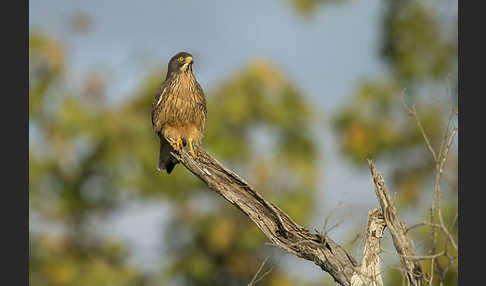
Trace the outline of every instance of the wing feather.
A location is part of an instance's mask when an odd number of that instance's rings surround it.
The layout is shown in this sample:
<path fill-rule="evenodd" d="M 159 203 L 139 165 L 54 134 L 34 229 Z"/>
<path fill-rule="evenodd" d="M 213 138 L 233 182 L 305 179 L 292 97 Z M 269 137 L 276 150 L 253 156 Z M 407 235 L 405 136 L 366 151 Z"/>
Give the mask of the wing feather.
<path fill-rule="evenodd" d="M 153 100 L 152 105 L 151 118 L 154 131 L 158 133 L 160 132 L 166 120 L 165 112 L 164 112 L 166 97 L 167 99 L 167 92 L 168 88 L 166 88 L 168 84 L 165 80 L 159 87 L 159 88 Z"/>

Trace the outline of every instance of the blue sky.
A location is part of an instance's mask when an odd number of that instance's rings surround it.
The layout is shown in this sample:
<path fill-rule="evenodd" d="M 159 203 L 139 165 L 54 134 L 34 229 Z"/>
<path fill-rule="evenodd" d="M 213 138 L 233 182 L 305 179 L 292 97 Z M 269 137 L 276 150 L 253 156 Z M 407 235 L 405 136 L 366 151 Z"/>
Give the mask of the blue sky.
<path fill-rule="evenodd" d="M 72 69 L 78 74 L 100 66 L 108 66 L 115 71 L 118 81 L 112 96 L 126 96 L 142 76 L 137 67 L 136 53 L 148 53 L 152 58 L 152 64 L 162 70 L 171 56 L 182 49 L 195 54 L 197 78 L 204 88 L 209 88 L 250 59 L 263 58 L 271 60 L 296 82 L 309 97 L 326 109 L 348 96 L 360 79 L 380 74 L 384 69 L 377 56 L 379 41 L 380 2 L 376 0 L 369 1 L 357 0 L 341 5 L 327 5 L 320 9 L 313 20 L 307 20 L 297 15 L 285 0 L 260 1 L 251 0 L 247 1 L 157 1 L 153 0 L 141 1 L 36 1 L 30 1 L 30 27 L 41 27 L 70 42 L 69 57 Z M 94 18 L 94 31 L 86 37 L 70 37 L 66 28 L 67 19 L 76 11 L 88 12 Z"/>
<path fill-rule="evenodd" d="M 354 217 L 353 222 L 345 223 L 331 235 L 337 242 L 344 238 L 355 225 L 364 224 L 369 209 L 377 206 L 368 172 L 353 169 L 340 158 L 336 139 L 326 123 L 328 116 L 346 100 L 363 79 L 382 76 L 386 70 L 379 58 L 381 1 L 375 0 L 353 0 L 341 5 L 326 5 L 320 8 L 314 18 L 309 20 L 297 15 L 286 0 L 260 1 L 256 0 L 236 1 L 219 0 L 213 1 L 190 0 L 168 1 L 93 1 L 30 0 L 29 9 L 30 14 L 29 23 L 30 27 L 44 30 L 67 43 L 70 77 L 74 84 L 79 84 L 83 74 L 95 70 L 105 71 L 110 80 L 108 95 L 114 103 L 132 95 L 139 82 L 149 71 L 148 66 L 159 69 L 162 73 L 170 57 L 180 50 L 190 51 L 196 59 L 194 69 L 198 80 L 206 91 L 216 87 L 218 83 L 242 67 L 249 60 L 257 58 L 269 59 L 286 74 L 322 113 L 323 123 L 315 128 L 322 140 L 321 189 L 318 198 L 322 205 L 311 228 L 322 226 L 324 218 L 340 201 L 344 204 L 336 214 L 345 218 Z M 152 250 L 160 246 L 160 227 L 170 210 L 167 205 L 136 202 L 123 208 L 115 215 L 107 219 L 109 227 L 105 230 L 112 236 L 124 238 L 133 250 L 134 260 L 145 267 L 152 267 L 160 255 Z M 282 255 L 282 263 L 299 278 L 314 279 L 324 277 L 322 271 L 311 263 Z M 77 11 L 88 12 L 94 19 L 94 31 L 84 36 L 72 36 L 67 28 L 68 19 Z M 147 55 L 141 63 L 141 54 Z"/>

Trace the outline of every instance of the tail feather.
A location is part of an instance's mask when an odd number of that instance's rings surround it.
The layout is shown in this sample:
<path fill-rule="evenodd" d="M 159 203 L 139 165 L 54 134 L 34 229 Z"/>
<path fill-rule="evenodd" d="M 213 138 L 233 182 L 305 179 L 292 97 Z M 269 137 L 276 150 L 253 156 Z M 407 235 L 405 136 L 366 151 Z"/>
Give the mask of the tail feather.
<path fill-rule="evenodd" d="M 175 166 L 178 162 L 174 160 L 170 154 L 171 150 L 172 152 L 172 147 L 166 140 L 162 139 L 160 143 L 159 159 L 158 164 L 158 169 L 159 171 L 166 170 L 167 173 L 170 174 Z"/>

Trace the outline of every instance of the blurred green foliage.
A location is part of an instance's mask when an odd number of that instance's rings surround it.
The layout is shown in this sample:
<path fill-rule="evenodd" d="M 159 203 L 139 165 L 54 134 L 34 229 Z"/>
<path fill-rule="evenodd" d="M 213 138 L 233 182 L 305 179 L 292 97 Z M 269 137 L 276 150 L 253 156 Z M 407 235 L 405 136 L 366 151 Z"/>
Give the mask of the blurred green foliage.
<path fill-rule="evenodd" d="M 363 80 L 346 103 L 334 113 L 332 122 L 343 155 L 351 164 L 363 170 L 367 168 L 366 157 L 385 162 L 392 179 L 387 181 L 397 193 L 397 199 L 402 209 L 410 208 L 412 212 L 420 212 L 424 220 L 429 218 L 430 204 L 424 208 L 420 201 L 430 201 L 432 197 L 435 162 L 413 117 L 409 115 L 402 104 L 401 94 L 409 105 L 415 105 L 421 122 L 433 148 L 438 152 L 447 126 L 450 103 L 457 104 L 457 14 L 445 16 L 443 8 L 456 3 L 427 2 L 416 0 L 383 1 L 383 13 L 381 21 L 381 44 L 379 52 L 389 72 L 387 77 Z M 452 223 L 457 212 L 457 153 L 453 152 L 448 156 L 449 164 L 445 167 L 452 170 L 442 180 L 443 203 L 445 222 Z M 320 8 L 334 3 L 341 3 L 345 1 L 294 0 L 290 1 L 300 15 L 311 16 Z M 426 252 L 432 248 L 429 228 L 423 228 L 413 236 L 420 251 Z M 443 285 L 457 285 L 457 259 L 450 268 Z M 402 277 L 399 271 L 390 271 L 385 285 L 402 285 Z M 451 257 L 458 255 L 441 235 L 437 252 L 447 249 Z M 457 242 L 458 227 L 456 222 L 451 227 L 451 232 Z M 445 269 L 449 261 L 444 256 L 439 260 L 440 268 Z M 429 90 L 437 90 L 437 86 L 443 87 L 438 95 L 432 97 Z M 424 271 L 430 271 L 430 261 L 425 263 Z"/>
<path fill-rule="evenodd" d="M 443 81 L 445 77 L 453 71 L 452 68 L 457 61 L 457 37 L 454 37 L 458 30 L 450 31 L 444 28 L 441 22 L 434 6 L 430 3 L 414 0 L 395 0 L 385 2 L 386 15 L 383 21 L 383 37 L 382 52 L 396 78 L 411 84 L 415 81 L 436 80 Z"/>
<path fill-rule="evenodd" d="M 408 207 L 412 212 L 421 214 L 422 220 L 428 220 L 430 216 L 430 203 L 424 206 L 423 202 L 430 202 L 433 196 L 433 186 L 436 170 L 436 165 L 413 116 L 409 114 L 403 105 L 401 95 L 409 106 L 416 106 L 417 114 L 431 145 L 437 153 L 446 132 L 450 105 L 457 102 L 457 52 L 457 14 L 452 25 L 456 27 L 453 31 L 448 30 L 449 26 L 440 19 L 437 13 L 440 3 L 409 0 L 384 1 L 384 12 L 382 28 L 381 55 L 391 73 L 385 78 L 364 80 L 351 97 L 334 115 L 333 123 L 343 155 L 355 166 L 363 169 L 367 168 L 366 158 L 385 161 L 391 177 L 387 182 L 394 191 L 402 212 Z M 449 164 L 445 167 L 453 170 L 442 179 L 441 190 L 443 194 L 442 204 L 445 220 L 450 225 L 450 230 L 457 242 L 458 228 L 457 223 L 451 224 L 458 210 L 457 203 L 457 153 L 453 152 L 448 156 Z M 419 253 L 427 254 L 432 246 L 430 228 L 423 228 L 412 235 Z M 458 254 L 445 239 L 439 232 L 436 253 L 447 250 L 451 258 Z M 444 285 L 457 285 L 457 259 L 449 266 Z M 390 271 L 390 275 L 386 276 L 386 285 L 402 285 L 402 278 L 399 272 Z M 442 256 L 436 269 L 445 269 L 450 261 Z M 430 260 L 424 263 L 424 270 L 430 276 Z M 440 93 L 431 95 L 429 90 L 438 90 L 436 86 L 441 86 Z"/>
<path fill-rule="evenodd" d="M 184 168 L 179 166 L 170 176 L 156 172 L 157 138 L 153 133 L 149 117 L 152 99 L 163 78 L 158 70 L 148 75 L 137 92 L 128 102 L 115 106 L 103 100 L 102 91 L 87 89 L 99 96 L 91 97 L 83 91 L 69 90 L 64 78 L 66 72 L 64 55 L 51 49 L 62 51 L 62 45 L 48 36 L 34 31 L 30 36 L 30 123 L 36 134 L 31 137 L 30 156 L 30 210 L 47 222 L 54 223 L 63 229 L 59 237 L 42 234 L 31 234 L 31 281 L 36 285 L 81 285 L 89 281 L 96 285 L 136 285 L 147 278 L 134 265 L 125 264 L 126 252 L 120 244 L 115 253 L 101 246 L 115 244 L 90 229 L 93 220 L 107 215 L 127 198 L 171 200 L 177 207 L 167 239 L 171 245 L 172 264 L 166 274 L 175 279 L 181 278 L 185 285 L 239 285 L 250 281 L 261 260 L 265 240 L 255 227 L 235 209 L 218 201 L 211 203 L 211 214 L 190 203 L 203 197 L 213 198 L 214 194 L 200 189 L 206 188 Z M 268 192 L 279 205 L 301 223 L 305 222 L 313 207 L 312 203 L 316 188 L 316 146 L 310 128 L 314 111 L 292 83 L 269 62 L 255 61 L 224 82 L 219 90 L 213 93 L 207 92 L 209 115 L 204 145 L 220 159 L 234 168 L 243 170 L 262 193 Z M 258 130 L 263 129 L 272 136 L 261 138 L 262 146 L 255 144 Z M 287 279 L 284 273 L 276 269 L 265 279 Z M 191 233 L 189 240 L 180 240 L 181 232 Z M 103 83 L 93 87 L 104 87 Z"/>
<path fill-rule="evenodd" d="M 247 285 L 269 252 L 263 235 L 246 217 L 211 192 L 180 165 L 170 176 L 156 172 L 158 142 L 150 123 L 151 101 L 163 77 L 159 69 L 148 73 L 133 96 L 122 104 L 110 105 L 105 96 L 106 82 L 101 73 L 89 74 L 81 88 L 73 88 L 66 76 L 68 56 L 61 42 L 40 31 L 32 30 L 29 36 L 29 115 L 30 131 L 29 170 L 29 204 L 31 216 L 40 218 L 42 231 L 30 231 L 29 273 L 32 285 Z M 447 118 L 447 109 L 423 93 L 420 88 L 443 83 L 446 76 L 457 74 L 457 38 L 444 31 L 433 7 L 414 0 L 384 1 L 381 54 L 390 71 L 389 77 L 364 80 L 347 102 L 333 114 L 332 124 L 342 152 L 351 165 L 364 169 L 366 157 L 386 161 L 391 171 L 390 189 L 396 190 L 401 207 L 428 215 L 428 208 L 416 209 L 423 198 L 432 196 L 430 182 L 435 170 L 432 158 L 414 121 L 404 110 L 399 96 L 406 86 L 406 102 L 416 103 L 419 116 L 433 146 L 439 146 Z M 242 174 L 263 194 L 301 224 L 308 222 L 315 207 L 316 180 L 319 173 L 316 135 L 310 129 L 317 122 L 319 110 L 310 105 L 288 77 L 280 72 L 277 66 L 264 60 L 250 62 L 228 77 L 214 90 L 207 90 L 208 121 L 203 146 L 229 167 Z M 108 239 L 92 228 L 93 222 L 108 215 L 124 202 L 135 200 L 166 200 L 175 206 L 164 242 L 170 249 L 160 270 L 148 273 L 129 262 L 127 249 L 121 242 Z M 452 153 L 447 169 L 452 169 L 443 190 L 444 220 L 452 222 L 457 212 L 457 153 Z M 312 285 L 297 281 L 276 266 L 258 285 Z M 324 4 L 344 1 L 292 0 L 293 7 L 303 15 L 312 15 Z M 426 252 L 431 247 L 429 229 L 422 228 L 412 232 L 420 253 Z M 386 285 L 402 285 L 400 272 L 389 270 Z M 445 285 L 457 285 L 457 268 L 450 267 Z M 91 30 L 86 14 L 74 19 L 82 31 Z M 446 242 L 439 236 L 438 252 L 446 248 Z M 452 235 L 457 239 L 457 223 L 451 226 Z M 430 271 L 430 265 L 424 262 L 424 271 Z"/>

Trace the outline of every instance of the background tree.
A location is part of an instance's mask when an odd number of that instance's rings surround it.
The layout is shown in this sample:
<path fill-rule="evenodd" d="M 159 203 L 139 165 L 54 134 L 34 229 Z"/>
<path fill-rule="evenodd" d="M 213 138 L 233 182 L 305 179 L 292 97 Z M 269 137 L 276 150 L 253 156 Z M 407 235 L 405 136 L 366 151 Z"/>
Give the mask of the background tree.
<path fill-rule="evenodd" d="M 52 257 L 43 254 L 37 244 L 53 238 L 32 236 L 33 251 L 31 262 L 33 282 L 44 281 L 48 284 L 69 285 L 94 280 L 103 285 L 122 282 L 128 285 L 145 281 L 145 276 L 132 267 L 123 263 L 123 247 L 115 242 L 100 240 L 91 227 L 97 216 L 105 215 L 124 197 L 171 200 L 178 206 L 173 218 L 173 227 L 168 239 L 173 245 L 173 262 L 163 273 L 188 285 L 238 285 L 250 281 L 263 256 L 264 238 L 246 219 L 206 192 L 201 191 L 202 186 L 189 172 L 180 169 L 168 178 L 157 173 L 154 167 L 156 140 L 147 117 L 150 112 L 151 102 L 161 79 L 160 72 L 150 74 L 132 100 L 121 106 L 110 106 L 99 97 L 85 97 L 63 88 L 63 58 L 49 58 L 49 49 L 62 49 L 56 41 L 38 33 L 31 33 L 30 119 L 37 145 L 31 146 L 30 163 L 30 195 L 31 210 L 44 220 L 58 224 L 63 230 L 60 240 L 72 245 L 75 255 L 56 248 L 60 255 L 74 256 L 72 265 L 62 262 L 69 257 Z M 299 220 L 305 220 L 312 208 L 312 198 L 315 192 L 315 146 L 309 126 L 313 111 L 289 81 L 270 62 L 258 61 L 250 64 L 224 83 L 220 90 L 208 96 L 209 119 L 205 143 L 217 154 L 236 169 L 244 170 L 260 189 L 273 194 L 272 198 Z M 82 254 L 105 253 L 98 247 L 106 243 L 108 249 L 101 259 L 113 273 L 113 277 L 107 276 L 86 258 L 83 264 Z M 289 279 L 276 268 L 267 279 L 284 282 Z M 264 138 L 264 142 L 254 142 L 255 134 L 263 131 L 272 137 Z M 86 268 L 102 272 L 100 277 L 86 275 Z M 51 273 L 57 266 L 66 277 L 57 278 Z M 202 200 L 208 200 L 209 209 L 196 203 Z M 187 239 L 181 240 L 185 233 L 191 233 Z M 130 279 L 120 275 L 126 273 Z M 52 242 L 54 248 L 59 244 Z"/>
<path fill-rule="evenodd" d="M 212 193 L 201 190 L 206 187 L 179 165 L 169 178 L 156 172 L 157 140 L 152 131 L 149 118 L 152 98 L 164 75 L 159 68 L 146 75 L 135 95 L 119 105 L 110 103 L 105 96 L 108 84 L 101 72 L 88 74 L 79 88 L 72 88 L 68 62 L 70 55 L 66 53 L 62 41 L 42 31 L 32 30 L 29 36 L 29 114 L 30 136 L 29 159 L 29 206 L 31 219 L 40 227 L 30 230 L 30 280 L 33 285 L 160 285 L 161 281 L 170 285 L 247 285 L 263 260 L 273 254 L 273 249 L 265 245 L 266 239 L 249 220 Z M 395 191 L 401 214 L 419 213 L 414 222 L 429 221 L 436 164 L 424 141 L 422 132 L 401 102 L 400 93 L 409 105 L 415 104 L 418 116 L 432 146 L 438 150 L 448 119 L 449 94 L 454 105 L 457 99 L 457 16 L 440 14 L 442 3 L 399 0 L 383 2 L 381 53 L 388 70 L 387 77 L 365 79 L 344 105 L 333 114 L 332 126 L 349 165 L 365 171 L 367 157 L 387 166 L 389 190 Z M 316 207 L 318 141 L 313 126 L 323 124 L 315 107 L 311 105 L 289 76 L 282 73 L 276 64 L 263 60 L 253 60 L 223 79 L 215 89 L 205 91 L 208 97 L 208 126 L 203 144 L 218 159 L 251 182 L 265 197 L 280 207 L 300 224 L 308 224 Z M 101 234 L 97 221 L 114 212 L 117 206 L 131 200 L 164 200 L 175 206 L 166 240 L 170 245 L 170 258 L 156 271 L 146 272 L 130 262 L 126 248 L 121 241 L 107 238 Z M 452 149 L 442 182 L 442 210 L 453 237 L 457 242 L 457 152 Z M 447 239 L 425 226 L 410 231 L 418 252 L 434 254 L 446 250 L 451 257 L 458 254 Z M 457 285 L 457 260 L 442 256 L 434 260 L 434 271 L 444 285 Z M 272 270 L 257 284 L 262 285 L 311 285 L 288 276 L 278 262 L 268 262 Z M 336 1 L 299 1 L 291 1 L 296 12 L 307 16 Z M 400 270 L 387 266 L 385 270 L 385 285 L 402 285 Z M 80 14 L 73 19 L 80 31 L 90 31 L 89 16 Z M 399 266 L 397 256 L 382 253 L 386 262 Z M 424 260 L 424 271 L 431 276 L 431 260 Z M 325 283 L 334 284 L 325 274 Z"/>

